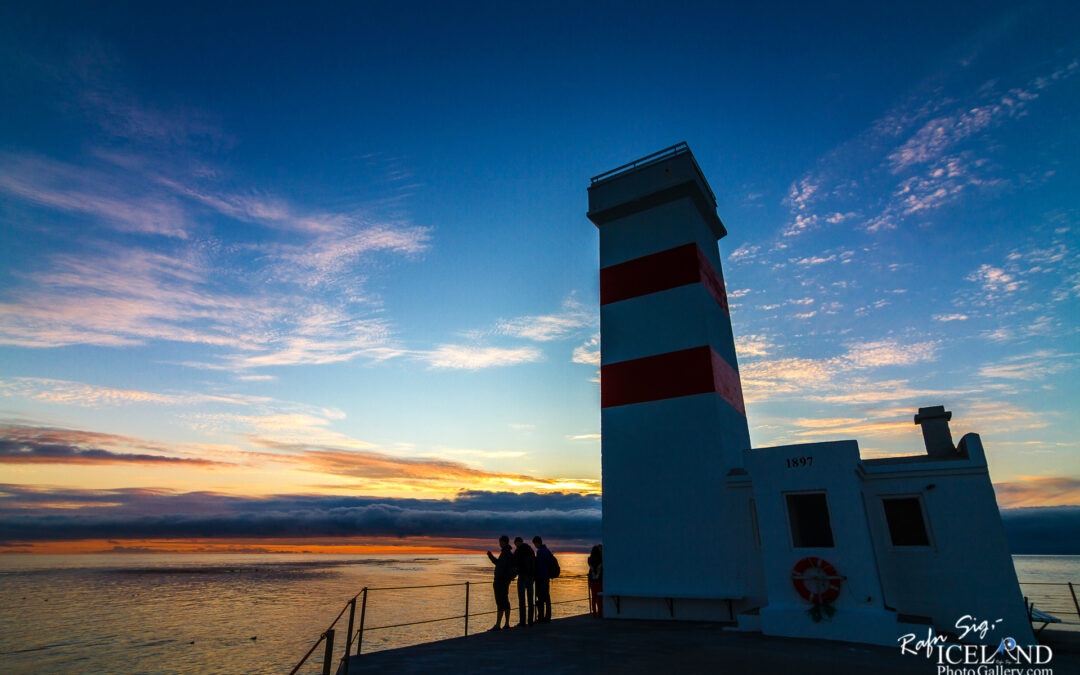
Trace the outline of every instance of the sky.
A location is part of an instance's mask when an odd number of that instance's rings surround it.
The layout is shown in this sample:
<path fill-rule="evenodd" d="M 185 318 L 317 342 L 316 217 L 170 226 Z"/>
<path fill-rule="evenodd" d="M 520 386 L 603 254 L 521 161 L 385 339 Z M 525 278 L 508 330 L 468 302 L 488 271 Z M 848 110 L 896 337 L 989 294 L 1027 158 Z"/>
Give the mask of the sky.
<path fill-rule="evenodd" d="M 51 552 L 122 550 L 352 550 L 399 545 L 435 550 L 465 548 L 499 528 L 538 528 L 573 548 L 599 537 L 600 475 L 598 234 L 585 215 L 590 176 L 685 140 L 712 186 L 729 235 L 719 242 L 754 447 L 855 438 L 865 458 L 924 452 L 913 416 L 920 406 L 946 405 L 954 434 L 980 432 L 1006 523 L 1041 519 L 1047 532 L 1080 531 L 1080 465 L 1077 366 L 1080 349 L 1080 8 L 1073 3 L 776 3 L 558 3 L 519 7 L 498 3 L 39 3 L 0 6 L 0 447 L 0 550 Z"/>

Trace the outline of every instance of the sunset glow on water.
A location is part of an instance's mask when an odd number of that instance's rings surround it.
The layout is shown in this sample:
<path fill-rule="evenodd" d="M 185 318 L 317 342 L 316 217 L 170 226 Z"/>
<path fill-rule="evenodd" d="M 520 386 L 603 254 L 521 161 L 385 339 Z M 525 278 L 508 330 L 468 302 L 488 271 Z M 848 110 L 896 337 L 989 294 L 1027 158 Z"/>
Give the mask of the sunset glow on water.
<path fill-rule="evenodd" d="M 494 610 L 491 587 L 492 567 L 484 553 L 436 557 L 291 555 L 170 555 L 0 556 L 0 671 L 7 673 L 73 672 L 100 673 L 284 673 L 296 664 L 349 598 L 365 587 L 417 586 L 470 582 L 470 615 Z M 441 588 L 369 593 L 366 622 L 369 627 L 464 614 L 464 586 Z M 463 620 L 370 632 L 364 638 L 364 652 L 463 635 Z M 582 554 L 559 554 L 565 577 L 552 583 L 552 602 L 588 597 L 583 579 L 571 577 L 588 571 Z M 553 605 L 554 618 L 587 612 L 587 602 Z M 493 625 L 493 614 L 470 618 L 470 632 L 481 632 Z M 306 672 L 317 672 L 318 657 Z M 336 630 L 345 634 L 344 622 Z"/>

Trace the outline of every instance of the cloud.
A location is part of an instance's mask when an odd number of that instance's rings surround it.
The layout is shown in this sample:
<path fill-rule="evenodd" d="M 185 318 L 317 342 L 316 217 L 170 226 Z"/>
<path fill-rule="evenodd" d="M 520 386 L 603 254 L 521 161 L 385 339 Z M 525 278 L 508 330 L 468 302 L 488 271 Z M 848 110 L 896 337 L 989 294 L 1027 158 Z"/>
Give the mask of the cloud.
<path fill-rule="evenodd" d="M 138 194 L 124 182 L 118 182 L 108 175 L 90 168 L 76 166 L 40 157 L 3 154 L 0 158 L 0 190 L 10 197 L 31 205 L 91 217 L 103 225 L 122 232 L 181 238 L 189 236 L 189 217 L 177 201 L 164 194 Z"/>
<path fill-rule="evenodd" d="M 357 358 L 383 359 L 400 355 L 390 322 L 376 298 L 367 297 L 362 287 L 378 256 L 417 256 L 429 248 L 432 228 L 415 226 L 383 204 L 405 196 L 409 187 L 383 175 L 390 196 L 364 203 L 339 203 L 330 208 L 271 193 L 199 158 L 230 142 L 209 117 L 177 105 L 159 106 L 138 100 L 120 82 L 121 59 L 101 45 L 83 46 L 73 64 L 49 69 L 48 75 L 66 112 L 77 111 L 111 135 L 130 142 L 86 149 L 83 155 L 66 161 L 30 154 L 0 153 L 0 195 L 7 198 L 12 226 L 28 230 L 37 229 L 44 209 L 50 232 L 77 242 L 76 251 L 14 262 L 13 279 L 0 293 L 0 343 L 38 349 L 81 344 L 108 347 L 128 347 L 163 341 L 209 346 L 210 355 L 192 366 L 238 370 L 267 366 L 334 363 Z"/>
<path fill-rule="evenodd" d="M 515 365 L 540 361 L 544 357 L 538 348 L 530 346 L 511 348 L 444 344 L 431 351 L 416 353 L 417 357 L 428 362 L 431 368 L 473 370 L 492 367 Z"/>
<path fill-rule="evenodd" d="M 170 255 L 130 246 L 104 245 L 98 254 L 55 255 L 48 264 L 26 276 L 29 283 L 6 294 L 14 298 L 0 302 L 0 343 L 26 347 L 54 347 L 78 344 L 114 347 L 136 346 L 158 341 L 200 344 L 214 349 L 211 360 L 187 365 L 234 370 L 268 366 L 335 363 L 361 357 L 379 360 L 399 355 L 390 323 L 385 318 L 365 315 L 365 307 L 348 297 L 316 299 L 287 287 L 275 287 L 275 293 L 252 281 L 243 263 L 223 253 Z M 233 293 L 223 289 L 241 286 Z"/>
<path fill-rule="evenodd" d="M 826 257 L 818 256 L 814 256 L 798 259 L 792 258 L 790 262 L 801 265 L 818 265 L 836 260 L 837 256 L 833 254 Z"/>
<path fill-rule="evenodd" d="M 979 375 L 986 378 L 1012 380 L 1023 380 L 1030 381 L 1041 380 L 1051 375 L 1062 373 L 1075 367 L 1076 354 L 1068 353 L 1060 353 L 1048 350 L 1039 350 L 1032 353 L 1007 357 L 997 364 L 984 366 L 979 369 Z"/>
<path fill-rule="evenodd" d="M 223 463 L 202 458 L 182 457 L 141 452 L 119 451 L 115 448 L 142 448 L 160 451 L 162 446 L 152 445 L 127 437 L 66 429 L 19 426 L 0 426 L 0 464 L 58 464 L 81 465 L 110 464 L 179 465 L 203 467 L 217 466 Z"/>
<path fill-rule="evenodd" d="M 938 341 L 930 341 L 902 344 L 894 340 L 883 340 L 850 344 L 847 352 L 842 358 L 846 359 L 855 368 L 873 368 L 894 365 L 908 366 L 917 363 L 935 360 L 938 345 Z"/>
<path fill-rule="evenodd" d="M 794 221 L 781 233 L 785 237 L 789 237 L 801 234 L 808 230 L 813 229 L 817 224 L 820 218 L 816 215 L 807 215 L 803 213 L 796 213 Z"/>
<path fill-rule="evenodd" d="M 597 433 L 588 433 L 586 434 L 568 435 L 567 438 L 571 440 L 582 441 L 597 441 L 601 440 L 601 434 Z"/>
<path fill-rule="evenodd" d="M 123 541 L 174 539 L 295 539 L 313 541 L 317 538 L 376 537 L 443 537 L 491 539 L 501 533 L 541 533 L 546 540 L 596 541 L 600 538 L 601 507 L 600 496 L 568 493 L 521 493 L 462 491 L 450 500 L 406 498 L 394 499 L 354 496 L 279 495 L 259 498 L 229 496 L 210 492 L 179 492 L 158 489 L 76 490 L 9 485 L 0 485 L 0 542 L 10 547 L 21 543 L 97 539 Z M 1008 508 L 1001 512 L 1012 553 L 1080 554 L 1076 540 L 1060 534 L 1080 529 L 1080 507 Z"/>
<path fill-rule="evenodd" d="M 926 391 L 911 389 L 904 380 L 873 381 L 857 375 L 861 372 L 889 366 L 906 366 L 916 363 L 933 361 L 936 357 L 938 343 L 934 341 L 904 343 L 891 339 L 877 341 L 849 343 L 845 352 L 836 356 L 816 359 L 791 357 L 750 361 L 741 365 L 740 374 L 746 400 L 756 402 L 796 395 L 800 398 L 831 402 L 874 402 L 910 399 L 927 393 Z"/>
<path fill-rule="evenodd" d="M 1063 506 L 1059 507 L 1006 509 L 1002 511 L 1002 519 L 1011 554 L 1080 555 L 1080 539 L 1074 536 L 1063 536 L 1061 534 L 1080 531 L 1080 506 Z"/>
<path fill-rule="evenodd" d="M 737 263 L 750 261 L 756 258 L 761 247 L 744 243 L 728 255 L 729 262 Z"/>
<path fill-rule="evenodd" d="M 785 201 L 796 210 L 806 210 L 819 191 L 820 187 L 810 176 L 805 176 L 789 186 L 789 192 Z"/>
<path fill-rule="evenodd" d="M 575 334 L 582 328 L 595 325 L 596 321 L 595 312 L 587 311 L 579 302 L 569 297 L 563 304 L 562 311 L 558 313 L 545 315 L 534 315 L 499 321 L 494 329 L 497 334 L 543 342 L 566 338 Z"/>
<path fill-rule="evenodd" d="M 952 313 L 950 314 L 936 314 L 932 317 L 934 321 L 942 322 L 963 321 L 969 318 L 966 314 L 958 313 Z"/>
<path fill-rule="evenodd" d="M 736 353 L 742 358 L 754 358 L 767 356 L 770 351 L 775 347 L 773 340 L 767 336 L 759 334 L 736 336 Z"/>
<path fill-rule="evenodd" d="M 1002 175 L 1002 168 L 986 158 L 995 144 L 994 130 L 1027 114 L 1045 90 L 1080 72 L 1080 63 L 1072 59 L 1045 75 L 1031 78 L 1003 90 L 994 82 L 970 91 L 947 96 L 941 91 L 941 76 L 935 76 L 914 89 L 906 98 L 859 134 L 822 156 L 813 168 L 792 183 L 785 202 L 793 219 L 780 230 L 781 241 L 824 226 L 851 223 L 869 233 L 887 233 L 914 219 L 925 221 L 934 211 L 976 190 L 1007 189 L 1016 186 L 1015 176 Z"/>
<path fill-rule="evenodd" d="M 269 270 L 277 277 L 307 287 L 311 287 L 342 282 L 341 275 L 348 272 L 351 266 L 359 261 L 363 255 L 378 252 L 387 252 L 408 255 L 421 253 L 429 247 L 431 229 L 405 225 L 382 224 L 367 226 L 350 226 L 352 218 L 341 217 L 342 226 L 332 228 L 329 233 L 318 236 L 311 241 L 300 244 L 278 243 L 258 247 L 279 263 Z"/>
<path fill-rule="evenodd" d="M 572 355 L 572 361 L 576 363 L 600 367 L 601 363 L 600 337 L 597 333 L 583 344 L 574 348 Z"/>
<path fill-rule="evenodd" d="M 173 394 L 124 389 L 46 378 L 17 377 L 7 380 L 0 380 L 0 394 L 38 400 L 53 403 L 93 407 L 105 405 L 148 404 L 178 405 L 221 404 L 246 406 L 271 401 L 267 398 L 235 394 L 181 393 Z"/>
<path fill-rule="evenodd" d="M 548 494 L 463 491 L 450 500 L 295 495 L 260 498 L 233 497 L 211 493 L 178 493 L 167 491 L 29 489 L 5 484 L 0 491 L 0 542 L 58 541 L 87 539 L 254 538 L 377 536 L 402 537 L 409 536 L 491 538 L 504 532 L 541 533 L 547 539 L 598 539 L 600 532 L 600 501 L 599 496 L 561 493 Z M 63 503 L 65 508 L 48 508 L 50 503 Z"/>
<path fill-rule="evenodd" d="M 965 280 L 979 284 L 988 296 L 1015 292 L 1024 283 L 1002 269 L 984 263 L 976 270 L 965 276 Z"/>
<path fill-rule="evenodd" d="M 1073 476 L 1043 477 L 1034 476 L 1020 476 L 1017 480 L 993 484 L 999 505 L 1003 508 L 1080 505 L 1080 478 Z"/>

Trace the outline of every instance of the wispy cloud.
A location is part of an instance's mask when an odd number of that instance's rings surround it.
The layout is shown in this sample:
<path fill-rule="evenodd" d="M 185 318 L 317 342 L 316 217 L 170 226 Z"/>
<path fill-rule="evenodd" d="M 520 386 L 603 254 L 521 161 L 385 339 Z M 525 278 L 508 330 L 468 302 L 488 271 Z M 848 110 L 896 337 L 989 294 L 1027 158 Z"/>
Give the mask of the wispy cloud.
<path fill-rule="evenodd" d="M 140 100 L 123 85 L 122 60 L 99 43 L 82 45 L 73 62 L 41 74 L 55 87 L 64 112 L 97 125 L 115 140 L 63 160 L 27 153 L 0 153 L 0 195 L 6 197 L 12 226 L 37 235 L 77 240 L 77 252 L 59 253 L 11 268 L 15 280 L 0 292 L 0 344 L 42 348 L 81 344 L 125 348 L 164 340 L 206 346 L 207 357 L 187 365 L 238 370 L 267 366 L 332 363 L 358 358 L 383 359 L 400 354 L 385 308 L 362 287 L 384 256 L 418 257 L 430 246 L 432 229 L 413 225 L 399 210 L 390 216 L 373 202 L 335 203 L 332 208 L 268 190 L 214 164 L 215 152 L 231 142 L 217 123 L 198 111 Z M 399 197 L 409 188 L 396 182 L 386 190 Z M 50 226 L 44 231 L 41 212 Z"/>
<path fill-rule="evenodd" d="M 582 304 L 571 297 L 564 301 L 561 312 L 544 315 L 534 315 L 499 321 L 494 329 L 497 334 L 544 342 L 570 337 L 576 334 L 583 328 L 595 325 L 596 321 L 595 312 L 587 310 Z"/>
<path fill-rule="evenodd" d="M 0 156 L 0 190 L 12 198 L 30 205 L 91 217 L 108 227 L 124 232 L 180 238 L 189 237 L 190 218 L 177 200 L 159 191 L 142 191 L 126 182 L 116 182 L 115 177 L 94 168 L 80 167 L 40 157 L 5 154 Z"/>
<path fill-rule="evenodd" d="M 201 467 L 219 466 L 223 463 L 199 457 L 185 457 L 158 453 L 164 448 L 160 445 L 147 443 L 129 437 L 65 429 L 8 425 L 0 427 L 0 464 L 72 464 L 87 465 L 110 464 L 183 465 Z M 150 450 L 154 452 L 135 452 L 131 450 Z"/>
<path fill-rule="evenodd" d="M 567 438 L 571 440 L 580 441 L 597 441 L 601 440 L 601 434 L 597 433 L 588 433 L 586 434 L 568 435 Z"/>
<path fill-rule="evenodd" d="M 917 363 L 931 361 L 935 359 L 938 343 L 934 341 L 928 341 L 909 343 L 901 343 L 895 340 L 882 340 L 852 344 L 842 358 L 854 368 L 869 368 L 896 365 L 912 365 Z"/>
<path fill-rule="evenodd" d="M 1080 478 L 1073 476 L 1043 477 L 1036 476 L 1020 476 L 1017 480 L 993 484 L 999 505 L 1003 508 L 1080 505 Z"/>
<path fill-rule="evenodd" d="M 936 359 L 938 344 L 934 341 L 903 342 L 892 339 L 875 341 L 849 343 L 845 352 L 835 356 L 823 358 L 786 357 L 757 360 L 751 351 L 742 354 L 749 359 L 739 367 L 744 393 L 748 401 L 760 401 L 795 395 L 829 401 L 832 396 L 838 402 L 851 397 L 866 397 L 867 401 L 900 400 L 918 395 L 902 381 L 880 382 L 871 389 L 870 381 L 858 375 L 862 372 L 890 366 L 907 366 Z"/>
<path fill-rule="evenodd" d="M 62 254 L 53 256 L 50 264 L 27 275 L 25 283 L 7 293 L 8 299 L 0 303 L 0 343 L 28 347 L 52 347 L 76 344 L 122 347 L 165 341 L 199 344 L 213 348 L 214 359 L 191 366 L 240 369 L 264 366 L 339 362 L 362 356 L 376 360 L 399 354 L 389 322 L 385 318 L 367 315 L 371 309 L 349 297 L 327 296 L 318 301 L 285 286 L 277 286 L 275 295 L 246 278 L 237 280 L 231 270 L 244 268 L 236 262 L 222 259 L 226 254 L 189 251 L 171 255 L 136 247 L 103 244 L 98 252 L 78 256 Z"/>
<path fill-rule="evenodd" d="M 476 370 L 486 368 L 542 361 L 543 355 L 537 347 L 529 346 L 506 348 L 502 347 L 443 344 L 430 351 L 414 353 L 416 357 L 427 362 L 431 368 L 444 369 Z"/>
<path fill-rule="evenodd" d="M 166 393 L 117 388 L 70 381 L 42 378 L 18 377 L 0 381 L 0 394 L 44 401 L 50 403 L 75 405 L 93 407 L 105 405 L 141 404 L 192 405 L 211 403 L 244 406 L 268 402 L 270 398 L 235 394 L 192 393 Z"/>
<path fill-rule="evenodd" d="M 824 226 L 850 223 L 872 233 L 893 230 L 913 218 L 925 218 L 930 213 L 971 191 L 1008 188 L 1013 177 L 1000 174 L 1000 168 L 987 160 L 984 147 L 994 129 L 1026 115 L 1043 92 L 1080 72 L 1080 63 L 1070 60 L 1047 73 L 1003 90 L 991 82 L 965 95 L 947 98 L 932 83 L 900 103 L 862 133 L 823 156 L 815 168 L 793 182 L 785 202 L 792 218 L 781 230 L 781 239 L 793 237 Z M 889 195 L 883 200 L 875 198 L 868 190 Z"/>
<path fill-rule="evenodd" d="M 1076 359 L 1078 355 L 1074 353 L 1063 353 L 1047 350 L 1040 350 L 1031 353 L 1007 357 L 998 363 L 984 366 L 977 372 L 981 377 L 996 379 L 1033 381 L 1044 379 L 1049 376 L 1061 373 L 1076 367 Z"/>

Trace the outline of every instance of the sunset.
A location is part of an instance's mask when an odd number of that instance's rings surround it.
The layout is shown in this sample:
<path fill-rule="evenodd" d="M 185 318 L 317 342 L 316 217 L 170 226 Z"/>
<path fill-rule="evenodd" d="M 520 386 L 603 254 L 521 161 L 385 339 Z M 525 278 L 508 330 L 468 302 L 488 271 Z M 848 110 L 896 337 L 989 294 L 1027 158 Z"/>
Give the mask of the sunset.
<path fill-rule="evenodd" d="M 252 561 L 347 556 L 470 561 L 488 577 L 499 535 L 539 535 L 579 573 L 602 540 L 615 575 L 621 534 L 653 526 L 674 536 L 663 509 L 700 518 L 701 535 L 732 547 L 739 534 L 709 533 L 709 519 L 767 524 L 761 450 L 815 443 L 818 460 L 840 441 L 857 441 L 855 473 L 865 480 L 914 455 L 934 455 L 933 432 L 920 418 L 946 420 L 947 445 L 989 475 L 988 505 L 1012 556 L 1080 556 L 1080 195 L 1080 12 L 1069 3 L 736 6 L 708 3 L 638 8 L 599 4 L 528 7 L 515 5 L 9 2 L 0 11 L 0 507 L 0 559 L 47 569 L 96 553 L 120 565 L 191 564 L 210 554 Z M 714 298 L 675 294 L 659 261 L 674 245 L 620 239 L 627 207 L 607 207 L 602 191 L 660 161 L 692 167 L 695 205 L 712 232 L 694 236 L 693 276 Z M 736 409 L 656 407 L 706 390 L 634 393 L 675 372 L 668 355 L 707 344 L 708 391 Z M 673 501 L 699 494 L 681 471 L 717 491 L 754 489 L 750 515 Z M 683 419 L 723 431 L 703 463 L 684 453 Z M 636 576 L 610 577 L 629 588 L 663 573 L 645 560 Z M 304 615 L 331 618 L 341 604 L 333 594 Z M 916 489 L 931 515 L 935 482 Z M 707 326 L 707 339 L 662 336 Z M 291 650 L 319 631 L 289 636 Z M 641 547 L 668 541 L 642 533 Z"/>

